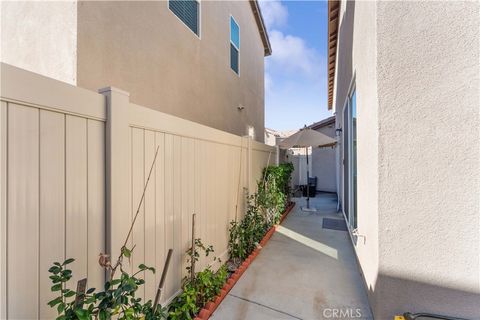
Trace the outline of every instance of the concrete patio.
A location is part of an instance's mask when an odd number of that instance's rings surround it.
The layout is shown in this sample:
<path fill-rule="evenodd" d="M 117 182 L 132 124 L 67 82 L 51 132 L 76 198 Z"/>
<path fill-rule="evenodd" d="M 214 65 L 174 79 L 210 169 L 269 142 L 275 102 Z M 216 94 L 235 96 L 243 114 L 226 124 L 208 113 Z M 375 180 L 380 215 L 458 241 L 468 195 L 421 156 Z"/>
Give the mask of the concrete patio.
<path fill-rule="evenodd" d="M 342 215 L 336 212 L 336 196 L 331 194 L 321 194 L 311 200 L 311 205 L 319 210 L 314 213 L 302 212 L 301 208 L 305 203 L 304 199 L 294 199 L 297 204 L 285 221 L 234 287 L 212 316 L 213 320 L 257 319 L 261 320 L 276 319 L 373 319 L 352 246 L 347 232 L 322 228 L 322 222 L 324 218 L 342 219 Z"/>

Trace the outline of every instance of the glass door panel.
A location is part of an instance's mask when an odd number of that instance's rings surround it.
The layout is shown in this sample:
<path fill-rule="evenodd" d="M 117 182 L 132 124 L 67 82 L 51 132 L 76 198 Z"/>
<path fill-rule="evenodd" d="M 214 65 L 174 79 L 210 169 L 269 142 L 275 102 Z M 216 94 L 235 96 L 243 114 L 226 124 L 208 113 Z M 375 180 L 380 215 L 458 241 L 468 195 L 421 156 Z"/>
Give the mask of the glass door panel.
<path fill-rule="evenodd" d="M 349 188 L 349 176 L 350 178 L 349 169 L 349 128 L 348 101 L 343 108 L 343 127 L 342 131 L 343 137 L 342 145 L 343 153 L 342 161 L 343 171 L 343 210 L 346 218 L 350 221 L 349 212 L 349 199 L 350 195 Z"/>
<path fill-rule="evenodd" d="M 357 92 L 353 91 L 350 102 L 351 116 L 351 138 L 352 136 L 351 145 L 351 176 L 352 186 L 351 199 L 353 215 L 349 222 L 353 228 L 357 228 L 357 121 L 356 98 L 356 93 Z"/>

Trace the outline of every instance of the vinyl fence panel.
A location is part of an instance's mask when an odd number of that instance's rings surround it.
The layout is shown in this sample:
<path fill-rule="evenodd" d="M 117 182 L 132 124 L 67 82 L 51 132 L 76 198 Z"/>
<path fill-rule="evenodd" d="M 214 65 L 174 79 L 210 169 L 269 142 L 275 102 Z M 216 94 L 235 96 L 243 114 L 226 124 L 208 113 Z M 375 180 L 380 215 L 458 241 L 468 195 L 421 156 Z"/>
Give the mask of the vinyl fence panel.
<path fill-rule="evenodd" d="M 53 263 L 71 257 L 77 259 L 71 266 L 75 276 L 69 286 L 74 289 L 78 280 L 87 278 L 89 287 L 102 288 L 106 274 L 98 263 L 99 253 L 109 253 L 115 261 L 134 217 L 158 147 L 158 152 L 142 205 L 127 247 L 134 248 L 131 264 L 125 259 L 124 270 L 136 271 L 141 263 L 155 267 L 157 272 L 140 274 L 147 282 L 137 295 L 148 300 L 154 298 L 168 249 L 175 249 L 161 303 L 167 303 L 179 292 L 186 270 L 185 252 L 191 244 L 192 215 L 196 214 L 195 236 L 206 245 L 214 245 L 215 253 L 207 258 L 201 258 L 197 265 L 197 271 L 209 266 L 215 269 L 221 264 L 212 257 L 218 256 L 224 263 L 227 259 L 228 229 L 230 221 L 243 217 L 247 192 L 254 192 L 264 167 L 275 162 L 275 148 L 241 137 L 130 103 L 128 92 L 113 88 L 106 88 L 95 93 L 3 64 L 1 72 L 0 149 L 0 319 L 52 319 L 57 313 L 45 304 L 55 296 L 51 293 L 47 270 Z"/>
<path fill-rule="evenodd" d="M 104 119 L 105 99 L 100 95 L 2 64 L 1 131 L 1 224 L 2 236 L 0 244 L 1 256 L 1 319 L 52 319 L 57 313 L 45 304 L 55 296 L 50 291 L 51 285 L 47 269 L 56 261 L 62 261 L 69 256 L 77 259 L 73 265 L 74 279 L 88 278 L 89 285 L 99 287 L 104 283 L 104 272 L 98 265 L 98 254 L 105 250 L 105 156 L 105 123 Z"/>

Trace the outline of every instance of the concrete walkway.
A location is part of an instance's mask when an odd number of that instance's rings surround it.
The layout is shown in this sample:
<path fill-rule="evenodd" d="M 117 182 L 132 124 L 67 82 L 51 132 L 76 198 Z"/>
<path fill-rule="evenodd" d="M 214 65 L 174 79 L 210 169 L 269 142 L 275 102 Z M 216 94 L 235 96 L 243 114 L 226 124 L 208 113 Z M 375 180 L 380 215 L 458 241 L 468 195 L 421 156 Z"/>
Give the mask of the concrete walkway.
<path fill-rule="evenodd" d="M 334 195 L 324 194 L 311 199 L 311 206 L 320 209 L 315 213 L 302 212 L 301 207 L 306 203 L 301 199 L 294 199 L 297 204 L 290 214 L 227 296 L 210 319 L 217 320 L 237 320 L 302 319 L 306 320 L 327 319 L 373 319 L 368 303 L 365 289 L 360 275 L 352 246 L 347 232 L 322 228 L 322 218 L 331 218 L 342 219 L 341 215 L 336 213 L 336 199 Z"/>

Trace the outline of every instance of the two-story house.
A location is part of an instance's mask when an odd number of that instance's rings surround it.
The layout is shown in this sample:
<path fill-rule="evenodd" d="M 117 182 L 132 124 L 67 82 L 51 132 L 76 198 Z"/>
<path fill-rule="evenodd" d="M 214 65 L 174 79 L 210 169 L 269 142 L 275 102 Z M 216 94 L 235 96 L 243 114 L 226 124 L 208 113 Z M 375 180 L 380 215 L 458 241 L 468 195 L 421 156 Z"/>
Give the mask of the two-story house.
<path fill-rule="evenodd" d="M 257 140 L 264 141 L 264 57 L 272 53 L 262 16 L 257 1 L 225 1 L 171 0 L 167 1 L 103 1 L 23 2 L 2 2 L 1 61 L 12 65 L 94 91 L 106 86 L 113 86 L 129 91 L 131 101 L 160 111 L 239 135 L 253 134 Z"/>

